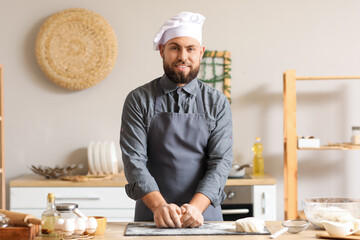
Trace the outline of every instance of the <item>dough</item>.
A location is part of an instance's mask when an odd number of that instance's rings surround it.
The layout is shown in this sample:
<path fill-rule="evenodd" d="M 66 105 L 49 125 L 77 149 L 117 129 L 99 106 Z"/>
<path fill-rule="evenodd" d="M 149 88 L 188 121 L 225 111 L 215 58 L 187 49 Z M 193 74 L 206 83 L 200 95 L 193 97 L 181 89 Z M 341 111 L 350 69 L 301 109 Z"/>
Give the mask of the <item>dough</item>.
<path fill-rule="evenodd" d="M 247 217 L 249 218 L 244 218 L 236 220 L 235 224 L 236 226 L 236 231 L 239 232 L 258 233 L 259 233 L 264 231 L 265 223 L 263 220 L 252 217 Z"/>

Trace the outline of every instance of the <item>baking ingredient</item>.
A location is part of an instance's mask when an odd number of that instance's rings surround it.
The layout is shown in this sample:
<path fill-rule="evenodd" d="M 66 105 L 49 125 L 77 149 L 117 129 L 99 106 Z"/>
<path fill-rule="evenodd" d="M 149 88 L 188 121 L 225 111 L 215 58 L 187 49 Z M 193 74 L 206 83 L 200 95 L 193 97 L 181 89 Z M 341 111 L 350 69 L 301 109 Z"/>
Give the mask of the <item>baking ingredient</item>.
<path fill-rule="evenodd" d="M 41 231 L 42 235 L 47 236 L 55 236 L 57 235 L 55 231 L 55 223 L 60 217 L 60 213 L 56 210 L 55 205 L 55 197 L 54 193 L 49 193 L 47 196 L 47 205 L 46 209 L 42 214 L 41 218 L 44 222 L 44 223 L 41 227 Z"/>
<path fill-rule="evenodd" d="M 259 137 L 257 137 L 255 142 L 252 148 L 253 153 L 254 151 L 253 166 L 253 175 L 258 176 L 263 176 L 264 174 L 264 160 L 262 155 L 263 147 L 262 143 L 261 142 L 261 138 Z"/>
<path fill-rule="evenodd" d="M 86 222 L 86 232 L 90 234 L 95 232 L 97 228 L 97 222 L 95 218 L 93 217 L 89 217 Z"/>
<path fill-rule="evenodd" d="M 59 237 L 62 233 L 62 225 L 64 224 L 65 220 L 61 218 L 59 218 L 55 223 L 55 228 L 54 226 L 55 231 Z"/>
<path fill-rule="evenodd" d="M 322 225 L 321 221 L 325 220 L 337 222 L 350 222 L 355 220 L 354 216 L 353 216 L 349 210 L 337 207 L 324 207 L 313 211 L 311 215 L 309 214 L 308 218 L 310 219 L 312 223 L 318 227 L 323 228 L 324 228 L 323 223 Z"/>
<path fill-rule="evenodd" d="M 236 226 L 236 231 L 239 232 L 256 233 L 260 233 L 264 231 L 265 223 L 262 219 L 260 219 L 252 217 L 247 217 L 249 218 L 244 218 L 236 220 L 235 224 Z"/>
<path fill-rule="evenodd" d="M 80 234 L 84 233 L 84 232 L 86 228 L 86 223 L 84 219 L 80 218 L 79 218 L 75 220 L 75 232 L 76 234 Z"/>
<path fill-rule="evenodd" d="M 65 219 L 65 221 L 62 226 L 62 234 L 66 236 L 69 236 L 73 234 L 75 229 L 75 226 L 74 219 Z"/>

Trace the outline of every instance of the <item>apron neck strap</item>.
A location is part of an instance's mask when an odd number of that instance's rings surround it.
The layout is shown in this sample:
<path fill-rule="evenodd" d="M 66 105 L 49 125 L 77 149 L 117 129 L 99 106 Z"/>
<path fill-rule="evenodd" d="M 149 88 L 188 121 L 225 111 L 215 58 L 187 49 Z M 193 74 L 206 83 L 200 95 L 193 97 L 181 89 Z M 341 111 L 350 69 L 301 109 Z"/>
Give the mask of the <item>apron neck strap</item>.
<path fill-rule="evenodd" d="M 157 85 L 157 92 L 155 102 L 155 113 L 159 113 L 162 112 L 161 109 L 161 104 L 165 99 L 166 93 L 165 95 L 160 84 L 160 80 Z M 203 114 L 205 113 L 202 99 L 201 94 L 200 88 L 198 86 L 197 91 L 196 102 L 197 106 L 197 110 L 199 114 Z"/>

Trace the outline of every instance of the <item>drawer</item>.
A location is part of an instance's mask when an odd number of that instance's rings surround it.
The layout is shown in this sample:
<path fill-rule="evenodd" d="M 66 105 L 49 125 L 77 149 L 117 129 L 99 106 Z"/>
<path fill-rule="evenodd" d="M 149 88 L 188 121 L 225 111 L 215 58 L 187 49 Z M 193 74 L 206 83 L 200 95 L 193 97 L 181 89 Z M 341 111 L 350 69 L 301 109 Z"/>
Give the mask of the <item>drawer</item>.
<path fill-rule="evenodd" d="M 131 199 L 126 195 L 124 187 L 10 187 L 10 209 L 45 209 L 47 194 L 51 192 L 55 193 L 55 203 L 77 203 L 80 210 L 87 209 L 135 209 L 135 201 Z"/>

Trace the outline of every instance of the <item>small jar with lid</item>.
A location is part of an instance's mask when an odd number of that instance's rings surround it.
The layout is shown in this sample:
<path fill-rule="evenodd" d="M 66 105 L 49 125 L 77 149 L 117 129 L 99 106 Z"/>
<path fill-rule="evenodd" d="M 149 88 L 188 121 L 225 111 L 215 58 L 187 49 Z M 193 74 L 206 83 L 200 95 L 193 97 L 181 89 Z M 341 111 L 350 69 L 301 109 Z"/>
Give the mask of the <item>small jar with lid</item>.
<path fill-rule="evenodd" d="M 360 144 L 360 126 L 353 126 L 352 129 L 352 135 L 351 140 L 352 144 Z"/>
<path fill-rule="evenodd" d="M 60 212 L 60 217 L 63 219 L 72 219 L 76 220 L 77 219 L 77 215 L 74 212 L 74 210 L 78 208 L 78 204 L 74 203 L 59 203 L 55 205 L 58 212 Z"/>

